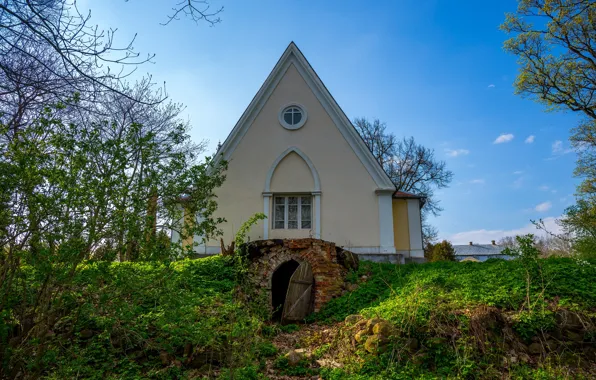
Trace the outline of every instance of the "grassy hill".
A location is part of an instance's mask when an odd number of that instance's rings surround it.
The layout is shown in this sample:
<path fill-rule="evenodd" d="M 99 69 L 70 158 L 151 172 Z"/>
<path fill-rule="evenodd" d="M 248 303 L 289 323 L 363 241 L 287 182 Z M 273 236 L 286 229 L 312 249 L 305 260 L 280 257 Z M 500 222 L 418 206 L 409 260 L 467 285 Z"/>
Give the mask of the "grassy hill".
<path fill-rule="evenodd" d="M 318 313 L 310 316 L 304 325 L 280 326 L 269 322 L 260 297 L 239 297 L 236 269 L 228 257 L 212 257 L 169 264 L 137 263 L 87 263 L 77 276 L 71 291 L 59 300 L 64 312 L 55 328 L 39 341 L 22 342 L 11 338 L 11 319 L 4 317 L 0 329 L 8 347 L 3 358 L 3 370 L 6 377 L 29 376 L 55 379 L 74 378 L 236 378 L 245 379 L 322 377 L 327 379 L 448 378 L 515 378 L 596 377 L 596 329 L 596 264 L 558 258 L 539 260 L 537 267 L 527 268 L 518 262 L 497 260 L 481 263 L 443 263 L 401 265 L 362 263 L 358 273 L 350 273 L 351 291 L 332 301 Z M 24 301 L 11 312 L 18 313 L 31 306 Z M 43 286 L 34 272 L 25 280 Z"/>

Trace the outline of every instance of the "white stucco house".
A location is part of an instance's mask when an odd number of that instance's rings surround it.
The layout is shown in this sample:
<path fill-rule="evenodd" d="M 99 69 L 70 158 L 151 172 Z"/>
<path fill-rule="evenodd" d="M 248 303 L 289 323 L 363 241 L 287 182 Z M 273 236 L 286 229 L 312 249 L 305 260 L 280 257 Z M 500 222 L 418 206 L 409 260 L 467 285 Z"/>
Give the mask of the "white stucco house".
<path fill-rule="evenodd" d="M 390 179 L 375 159 L 352 124 L 296 45 L 291 42 L 216 154 L 229 163 L 225 183 L 217 190 L 218 202 L 218 215 L 225 217 L 227 221 L 222 227 L 225 241 L 230 242 L 241 224 L 255 213 L 262 212 L 269 218 L 251 230 L 250 240 L 313 237 L 333 242 L 358 254 L 363 258 L 381 261 L 423 260 L 423 254 L 420 210 L 422 199 L 414 194 L 398 192 Z M 220 241 L 204 239 L 196 235 L 191 241 L 197 254 L 215 254 L 220 252 Z M 178 240 L 180 236 L 174 232 L 171 239 Z"/>

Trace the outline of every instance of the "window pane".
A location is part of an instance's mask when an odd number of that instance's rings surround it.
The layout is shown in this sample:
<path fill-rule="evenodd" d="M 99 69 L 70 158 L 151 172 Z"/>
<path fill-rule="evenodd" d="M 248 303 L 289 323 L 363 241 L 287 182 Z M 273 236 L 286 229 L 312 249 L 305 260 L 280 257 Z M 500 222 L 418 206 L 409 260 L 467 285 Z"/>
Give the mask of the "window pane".
<path fill-rule="evenodd" d="M 301 228 L 304 229 L 310 229 L 311 227 L 311 221 L 309 220 L 305 220 L 303 219 L 301 223 Z"/>
<path fill-rule="evenodd" d="M 288 197 L 288 229 L 297 229 L 298 227 L 298 198 L 296 197 Z"/>
<path fill-rule="evenodd" d="M 293 125 L 292 118 L 292 112 L 290 111 L 286 111 L 284 114 L 284 120 L 287 124 L 292 125 Z"/>
<path fill-rule="evenodd" d="M 311 197 L 301 197 L 301 204 L 303 205 L 307 204 L 311 204 Z"/>
<path fill-rule="evenodd" d="M 295 125 L 299 123 L 302 117 L 302 114 L 299 112 L 295 112 L 293 115 L 293 123 L 291 124 Z"/>
<path fill-rule="evenodd" d="M 278 205 L 284 205 L 285 203 L 285 197 L 275 197 L 275 204 Z"/>
<path fill-rule="evenodd" d="M 285 205 L 281 204 L 282 205 L 275 205 L 274 210 L 274 228 L 278 228 L 283 229 L 284 227 L 284 220 Z"/>
<path fill-rule="evenodd" d="M 311 206 L 302 204 L 301 209 L 301 218 L 303 221 L 306 220 L 310 221 L 311 219 Z"/>

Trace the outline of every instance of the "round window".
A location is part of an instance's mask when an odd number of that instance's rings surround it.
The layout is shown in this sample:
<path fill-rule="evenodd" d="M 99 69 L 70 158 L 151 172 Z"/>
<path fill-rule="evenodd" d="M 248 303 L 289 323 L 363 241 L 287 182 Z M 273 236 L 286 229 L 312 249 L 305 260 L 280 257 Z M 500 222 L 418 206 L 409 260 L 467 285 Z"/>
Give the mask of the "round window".
<path fill-rule="evenodd" d="M 306 120 L 306 113 L 303 107 L 296 104 L 292 104 L 282 108 L 279 115 L 279 120 L 283 127 L 287 129 L 298 129 L 303 126 Z"/>

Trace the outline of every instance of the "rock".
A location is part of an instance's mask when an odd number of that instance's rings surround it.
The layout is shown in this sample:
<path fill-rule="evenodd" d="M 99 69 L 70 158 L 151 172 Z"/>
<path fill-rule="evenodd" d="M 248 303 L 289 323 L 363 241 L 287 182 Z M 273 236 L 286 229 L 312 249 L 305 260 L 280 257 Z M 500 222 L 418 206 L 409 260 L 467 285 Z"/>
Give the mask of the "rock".
<path fill-rule="evenodd" d="M 92 330 L 88 329 L 85 329 L 79 332 L 81 333 L 79 334 L 82 339 L 90 339 L 94 334 Z"/>
<path fill-rule="evenodd" d="M 555 327 L 551 332 L 552 337 L 558 340 L 563 340 L 563 331 L 559 328 Z"/>
<path fill-rule="evenodd" d="M 193 348 L 192 344 L 190 343 L 186 343 L 184 347 L 184 351 L 183 355 L 184 357 L 188 357 L 192 354 Z"/>
<path fill-rule="evenodd" d="M 351 325 L 356 323 L 363 319 L 363 316 L 356 314 L 352 314 L 354 315 L 350 315 L 345 318 L 345 323 Z"/>
<path fill-rule="evenodd" d="M 390 336 L 392 331 L 392 327 L 390 323 L 386 321 L 381 321 L 373 326 L 373 334 L 381 335 L 385 337 L 386 337 Z"/>
<path fill-rule="evenodd" d="M 574 342 L 583 342 L 583 334 L 580 334 L 573 331 L 566 331 L 565 334 L 567 340 Z"/>
<path fill-rule="evenodd" d="M 354 338 L 358 343 L 362 343 L 363 342 L 367 339 L 369 335 L 367 330 L 361 330 L 355 334 Z"/>
<path fill-rule="evenodd" d="M 408 350 L 413 351 L 414 351 L 418 350 L 419 346 L 419 343 L 417 339 L 415 338 L 408 338 L 405 343 L 405 346 Z"/>
<path fill-rule="evenodd" d="M 368 280 L 368 276 L 364 275 L 363 274 L 360 278 L 360 279 L 362 282 L 366 282 Z"/>
<path fill-rule="evenodd" d="M 357 255 L 349 251 L 343 249 L 339 247 L 336 247 L 337 262 L 341 265 L 347 269 L 356 271 L 359 266 L 359 260 Z"/>
<path fill-rule="evenodd" d="M 310 353 L 304 348 L 301 348 L 293 350 L 303 358 L 307 358 L 310 357 Z"/>
<path fill-rule="evenodd" d="M 291 350 L 285 355 L 288 360 L 288 364 L 293 367 L 295 366 L 302 360 L 303 356 L 295 350 Z"/>
<path fill-rule="evenodd" d="M 388 341 L 387 339 L 381 336 L 377 335 L 373 335 L 368 337 L 364 345 L 364 348 L 370 353 L 380 353 L 385 352 Z"/>
<path fill-rule="evenodd" d="M 537 355 L 542 354 L 544 350 L 542 344 L 537 342 L 534 342 L 528 346 L 528 351 L 530 354 Z"/>
<path fill-rule="evenodd" d="M 16 348 L 20 343 L 21 342 L 21 338 L 19 337 L 12 337 L 9 341 L 9 347 L 14 348 Z"/>
<path fill-rule="evenodd" d="M 420 353 L 412 356 L 411 360 L 414 365 L 420 366 L 424 364 L 426 362 L 427 356 L 425 353 Z"/>
<path fill-rule="evenodd" d="M 558 325 L 559 325 L 568 329 L 583 329 L 584 325 L 582 321 L 578 314 L 566 310 L 562 310 L 556 314 L 556 318 Z"/>
<path fill-rule="evenodd" d="M 335 368 L 341 368 L 342 366 L 341 364 L 335 361 L 328 359 L 320 359 L 315 361 L 317 362 L 315 363 L 319 364 L 320 367 Z"/>
<path fill-rule="evenodd" d="M 366 327 L 366 331 L 367 329 L 369 335 L 372 335 L 373 333 L 373 327 L 378 323 L 383 322 L 383 319 L 375 317 L 367 321 Z"/>
<path fill-rule="evenodd" d="M 159 355 L 160 360 L 163 366 L 168 365 L 169 365 L 170 359 L 169 354 L 165 351 L 161 351 Z"/>

